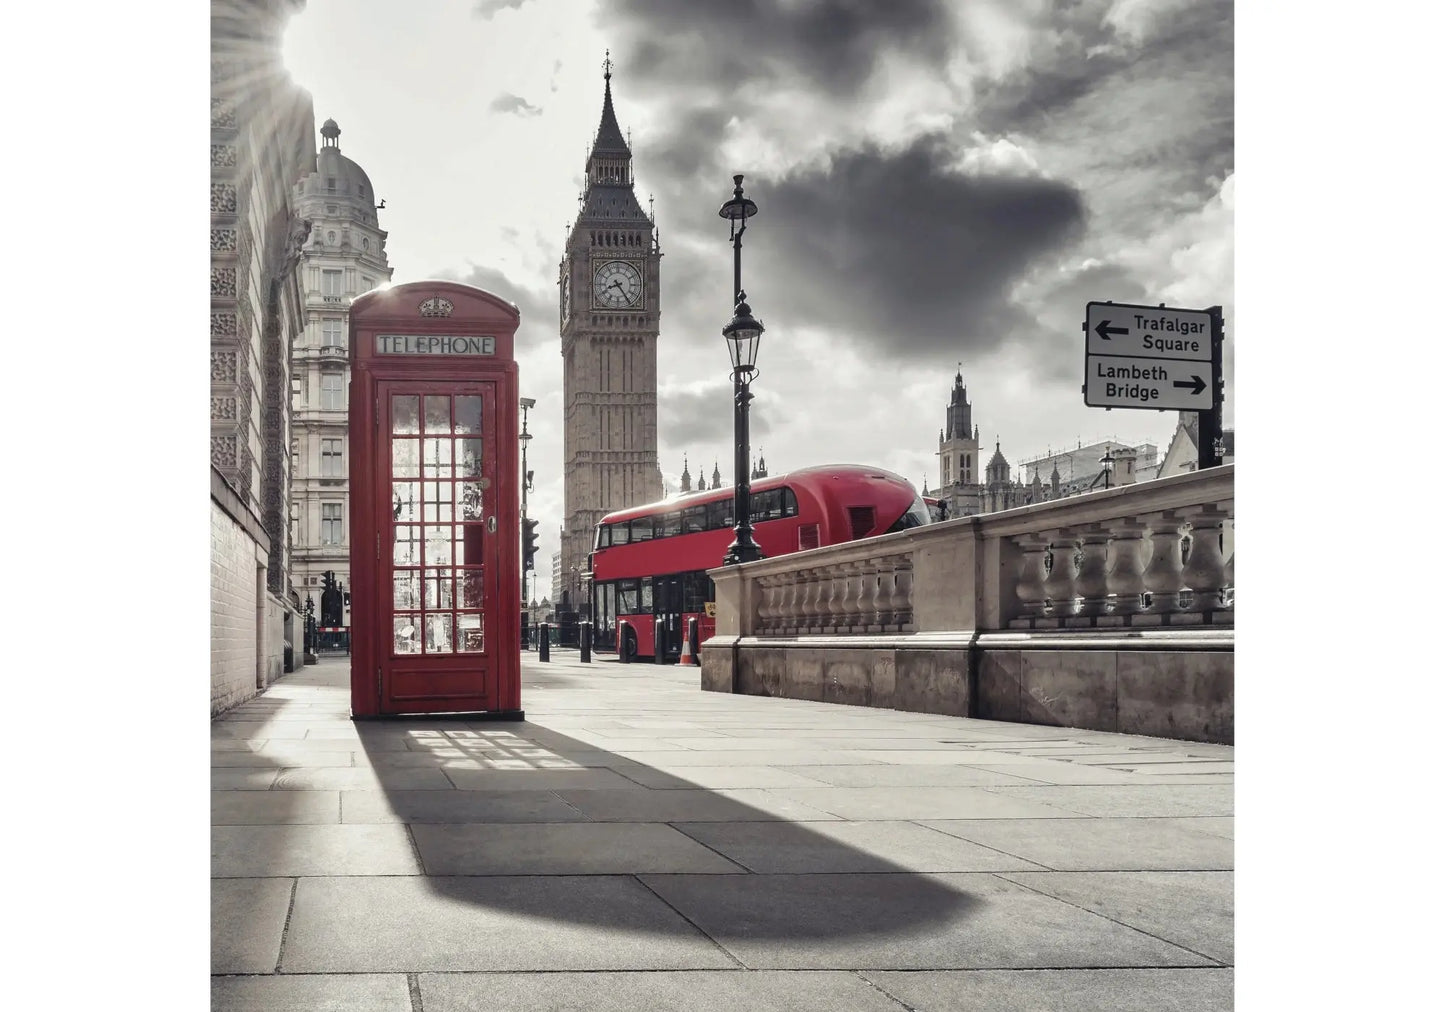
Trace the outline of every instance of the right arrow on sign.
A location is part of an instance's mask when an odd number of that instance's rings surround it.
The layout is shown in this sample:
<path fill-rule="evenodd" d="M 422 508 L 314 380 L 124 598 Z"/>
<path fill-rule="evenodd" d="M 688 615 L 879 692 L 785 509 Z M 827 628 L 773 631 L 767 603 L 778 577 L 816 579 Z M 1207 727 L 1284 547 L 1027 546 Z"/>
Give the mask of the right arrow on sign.
<path fill-rule="evenodd" d="M 1113 327 L 1109 326 L 1111 320 L 1102 320 L 1094 330 L 1102 340 L 1110 340 L 1110 334 L 1123 335 L 1129 333 L 1128 327 Z"/>
<path fill-rule="evenodd" d="M 1197 375 L 1193 375 L 1190 381 L 1174 381 L 1173 386 L 1177 388 L 1182 388 L 1189 389 L 1192 394 L 1197 395 L 1203 391 L 1206 385 L 1204 380 Z"/>

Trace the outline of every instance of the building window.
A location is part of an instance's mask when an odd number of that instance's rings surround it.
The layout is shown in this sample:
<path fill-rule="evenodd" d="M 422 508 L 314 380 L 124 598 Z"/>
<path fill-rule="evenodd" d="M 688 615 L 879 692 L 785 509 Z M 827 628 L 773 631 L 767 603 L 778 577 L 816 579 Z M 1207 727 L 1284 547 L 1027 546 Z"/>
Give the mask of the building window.
<path fill-rule="evenodd" d="M 342 544 L 342 505 L 338 503 L 326 503 L 321 506 L 322 514 L 321 545 L 338 546 Z"/>
<path fill-rule="evenodd" d="M 321 377 L 321 407 L 325 410 L 342 410 L 346 408 L 343 376 L 339 373 L 324 373 Z"/>
<path fill-rule="evenodd" d="M 323 295 L 337 296 L 342 294 L 342 270 L 322 270 L 322 291 Z"/>
<path fill-rule="evenodd" d="M 322 477 L 342 477 L 345 473 L 343 459 L 342 438 L 323 438 L 321 442 L 322 464 Z"/>
<path fill-rule="evenodd" d="M 369 238 L 363 236 L 362 241 L 362 247 L 363 251 L 369 250 Z"/>
<path fill-rule="evenodd" d="M 336 181 L 335 177 L 327 177 L 326 182 L 326 188 L 328 192 L 336 192 Z"/>
<path fill-rule="evenodd" d="M 335 319 L 327 319 L 322 321 L 322 347 L 344 347 L 344 341 L 342 321 Z"/>
<path fill-rule="evenodd" d="M 376 283 L 374 279 L 363 275 L 361 278 L 361 292 L 367 292 L 373 289 Z"/>

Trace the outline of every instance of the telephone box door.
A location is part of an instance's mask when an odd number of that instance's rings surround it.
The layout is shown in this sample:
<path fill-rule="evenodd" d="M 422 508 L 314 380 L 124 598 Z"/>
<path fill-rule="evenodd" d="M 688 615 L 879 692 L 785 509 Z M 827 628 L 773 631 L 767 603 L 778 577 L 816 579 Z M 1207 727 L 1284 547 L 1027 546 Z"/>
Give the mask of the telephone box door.
<path fill-rule="evenodd" d="M 378 383 L 378 462 L 389 469 L 389 480 L 378 484 L 381 539 L 378 587 L 382 620 L 377 639 L 382 712 L 473 709 L 484 710 L 497 707 L 500 623 L 514 616 L 499 614 L 498 437 L 498 392 L 494 382 L 432 384 L 424 381 L 382 381 Z"/>

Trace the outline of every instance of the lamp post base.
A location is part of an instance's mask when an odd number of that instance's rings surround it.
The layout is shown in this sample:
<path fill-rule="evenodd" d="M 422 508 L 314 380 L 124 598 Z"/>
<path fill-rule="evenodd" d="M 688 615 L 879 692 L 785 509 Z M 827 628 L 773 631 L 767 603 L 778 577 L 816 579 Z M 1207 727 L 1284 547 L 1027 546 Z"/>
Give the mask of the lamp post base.
<path fill-rule="evenodd" d="M 753 542 L 740 543 L 736 540 L 728 548 L 723 559 L 723 565 L 730 565 L 757 561 L 766 557 L 759 547 Z"/>

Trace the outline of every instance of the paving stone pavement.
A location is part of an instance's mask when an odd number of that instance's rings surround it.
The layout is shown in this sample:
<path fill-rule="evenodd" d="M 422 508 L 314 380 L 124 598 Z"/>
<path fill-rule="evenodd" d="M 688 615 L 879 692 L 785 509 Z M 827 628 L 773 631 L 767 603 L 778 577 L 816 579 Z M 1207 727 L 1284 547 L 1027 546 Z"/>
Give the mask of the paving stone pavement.
<path fill-rule="evenodd" d="M 996 1010 L 1000 1012 L 1209 1012 L 1234 1008 L 1233 748 L 1212 745 L 700 691 L 697 669 L 578 661 L 576 651 L 555 650 L 547 665 L 524 653 L 523 723 L 415 718 L 354 724 L 349 717 L 349 660 L 332 657 L 294 673 L 212 722 L 211 972 L 213 1010 L 392 1012 L 530 1010 Z"/>

